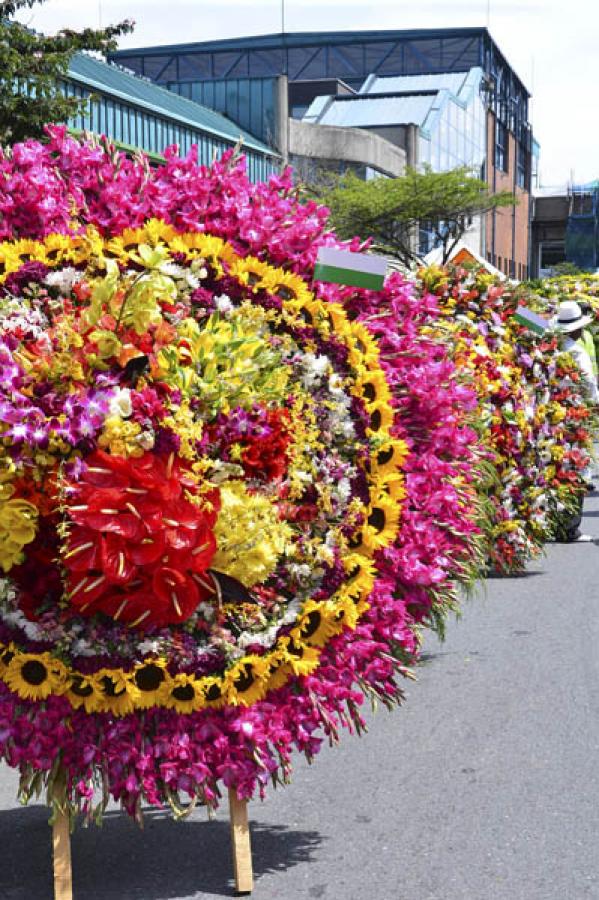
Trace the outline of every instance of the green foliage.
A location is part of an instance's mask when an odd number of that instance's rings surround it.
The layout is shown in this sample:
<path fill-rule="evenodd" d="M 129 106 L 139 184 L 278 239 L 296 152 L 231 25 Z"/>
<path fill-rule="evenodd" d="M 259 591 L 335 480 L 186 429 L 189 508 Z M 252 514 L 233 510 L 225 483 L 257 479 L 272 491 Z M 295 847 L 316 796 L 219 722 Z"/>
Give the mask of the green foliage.
<path fill-rule="evenodd" d="M 418 260 L 418 230 L 420 226 L 433 232 L 436 244 L 443 246 L 443 262 L 447 261 L 453 248 L 459 241 L 469 226 L 473 217 L 499 207 L 513 206 L 517 201 L 511 193 L 504 191 L 492 195 L 487 184 L 463 166 L 443 173 L 433 172 L 429 166 L 423 172 L 408 168 L 405 176 L 391 179 L 381 178 L 366 182 L 349 172 L 341 176 L 330 176 L 309 188 L 309 192 L 330 208 L 332 225 L 340 237 L 348 239 L 358 234 L 363 238 L 372 236 L 376 249 L 397 258 L 407 266 Z"/>
<path fill-rule="evenodd" d="M 553 267 L 553 273 L 554 277 L 565 276 L 575 276 L 584 274 L 584 270 L 572 262 L 566 261 L 559 263 Z"/>
<path fill-rule="evenodd" d="M 84 109 L 87 101 L 72 97 L 63 97 L 59 86 L 67 71 L 70 60 L 77 51 L 84 50 L 106 53 L 117 48 L 116 38 L 133 30 L 133 24 L 128 21 L 102 29 L 85 29 L 79 32 L 66 29 L 51 37 L 37 34 L 14 19 L 16 13 L 42 3 L 47 0 L 0 0 L 0 144 L 20 141 L 31 137 L 40 138 L 43 134 L 43 126 L 48 123 L 64 122 Z"/>

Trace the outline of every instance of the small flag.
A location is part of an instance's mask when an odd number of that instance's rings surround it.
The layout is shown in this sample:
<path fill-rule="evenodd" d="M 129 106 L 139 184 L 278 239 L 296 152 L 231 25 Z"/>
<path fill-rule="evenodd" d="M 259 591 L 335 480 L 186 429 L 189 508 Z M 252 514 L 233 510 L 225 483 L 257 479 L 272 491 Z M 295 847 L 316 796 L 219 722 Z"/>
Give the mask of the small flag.
<path fill-rule="evenodd" d="M 542 336 L 548 328 L 549 324 L 548 320 L 537 314 L 526 307 L 522 306 L 518 306 L 514 318 L 521 324 L 538 335 Z"/>
<path fill-rule="evenodd" d="M 314 272 L 314 279 L 317 280 L 373 290 L 379 290 L 383 288 L 388 262 L 383 257 L 361 253 L 357 253 L 325 247 L 320 247 Z"/>

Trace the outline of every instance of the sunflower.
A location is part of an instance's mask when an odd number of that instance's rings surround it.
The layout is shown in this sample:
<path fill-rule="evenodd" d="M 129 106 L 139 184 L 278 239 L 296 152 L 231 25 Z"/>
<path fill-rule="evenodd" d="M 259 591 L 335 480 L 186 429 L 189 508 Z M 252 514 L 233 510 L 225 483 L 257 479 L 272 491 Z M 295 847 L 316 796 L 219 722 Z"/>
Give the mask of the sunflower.
<path fill-rule="evenodd" d="M 370 420 L 369 426 L 366 432 L 371 436 L 384 436 L 393 423 L 394 419 L 394 411 L 386 402 L 375 402 L 370 404 L 366 404 L 366 410 Z"/>
<path fill-rule="evenodd" d="M 346 580 L 343 586 L 338 593 L 348 597 L 354 601 L 365 600 L 370 594 L 374 585 L 376 574 L 376 568 L 372 560 L 359 553 L 350 553 L 343 558 L 343 563 L 346 574 Z"/>
<path fill-rule="evenodd" d="M 313 298 L 313 294 L 309 289 L 305 281 L 297 274 L 277 268 L 272 270 L 273 293 L 278 295 L 286 302 L 293 300 L 304 304 Z"/>
<path fill-rule="evenodd" d="M 332 327 L 334 334 L 341 338 L 344 343 L 351 344 L 352 330 L 352 326 L 342 305 L 338 303 L 328 303 L 326 306 L 326 311 L 332 323 Z"/>
<path fill-rule="evenodd" d="M 190 713 L 201 709 L 205 704 L 204 692 L 202 689 L 202 684 L 205 679 L 198 681 L 194 676 L 183 673 L 178 673 L 170 679 L 168 690 L 162 695 L 161 702 L 164 706 L 175 710 L 179 713 Z"/>
<path fill-rule="evenodd" d="M 177 237 L 177 233 L 173 226 L 160 219 L 152 218 L 145 223 L 144 227 L 140 229 L 142 236 L 140 243 L 148 243 L 155 246 L 161 243 L 168 245 Z"/>
<path fill-rule="evenodd" d="M 212 708 L 220 708 L 226 704 L 226 698 L 224 692 L 224 687 L 223 678 L 218 676 L 206 676 L 201 679 L 200 683 L 206 705 Z"/>
<path fill-rule="evenodd" d="M 128 234 L 129 242 L 125 243 L 126 239 L 123 233 L 112 238 L 103 245 L 101 249 L 101 256 L 108 258 L 115 259 L 120 262 L 125 264 L 129 262 L 130 254 L 137 246 Z"/>
<path fill-rule="evenodd" d="M 76 238 L 68 237 L 62 234 L 53 233 L 44 238 L 45 256 L 46 265 L 58 267 L 66 260 L 79 262 L 81 257 L 81 249 L 82 242 L 80 238 Z M 84 254 L 87 255 L 84 247 Z"/>
<path fill-rule="evenodd" d="M 320 659 L 320 649 L 292 640 L 290 637 L 284 637 L 279 640 L 278 645 L 280 651 L 284 656 L 285 660 L 294 675 L 308 675 L 318 667 Z"/>
<path fill-rule="evenodd" d="M 69 686 L 66 692 L 66 696 L 73 707 L 78 708 L 83 707 L 88 714 L 97 711 L 103 699 L 102 692 L 92 675 L 86 675 L 79 673 L 71 673 L 71 678 Z"/>
<path fill-rule="evenodd" d="M 392 438 L 381 443 L 371 457 L 371 472 L 381 476 L 387 473 L 394 472 L 400 468 L 404 462 L 409 452 L 409 448 L 404 441 Z"/>
<path fill-rule="evenodd" d="M 52 694 L 62 694 L 67 686 L 67 669 L 63 663 L 46 652 L 38 654 L 18 652 L 13 656 L 4 673 L 3 677 L 9 687 L 23 699 L 39 701 L 45 699 Z"/>
<path fill-rule="evenodd" d="M 222 276 L 223 272 L 222 262 L 226 262 L 230 265 L 237 257 L 231 246 L 220 238 L 195 232 L 196 233 L 186 233 L 180 236 L 180 238 L 188 249 L 197 251 L 199 255 L 207 260 L 216 270 L 218 274 Z"/>
<path fill-rule="evenodd" d="M 394 472 L 381 477 L 378 472 L 374 484 L 375 490 L 384 495 L 397 502 L 404 500 L 406 496 L 405 480 L 402 472 Z"/>
<path fill-rule="evenodd" d="M 363 398 L 366 404 L 381 403 L 389 404 L 391 397 L 391 393 L 383 370 L 379 369 L 365 369 L 361 366 L 356 385 L 352 393 Z"/>
<path fill-rule="evenodd" d="M 400 510 L 397 504 L 382 493 L 372 504 L 369 511 L 367 522 L 362 531 L 362 538 L 364 545 L 375 551 L 388 546 L 393 543 L 397 535 L 400 517 Z"/>
<path fill-rule="evenodd" d="M 18 260 L 18 268 L 25 262 L 32 260 L 44 263 L 47 263 L 45 248 L 43 243 L 38 241 L 27 239 L 22 239 L 14 242 L 12 246 L 14 255 Z"/>
<path fill-rule="evenodd" d="M 268 686 L 268 675 L 270 667 L 268 659 L 254 654 L 245 656 L 227 671 L 224 680 L 224 689 L 226 693 L 228 702 L 234 705 L 241 705 L 248 706 L 260 700 L 265 696 Z"/>
<path fill-rule="evenodd" d="M 269 264 L 254 257 L 249 256 L 245 258 L 236 257 L 234 261 L 230 264 L 230 274 L 242 284 L 247 286 L 254 292 L 263 289 L 273 292 L 276 286 L 272 268 Z"/>
<path fill-rule="evenodd" d="M 379 350 L 375 338 L 361 322 L 351 322 L 351 337 L 348 343 L 350 347 L 349 360 L 351 366 L 358 369 L 361 365 L 367 368 L 378 368 L 379 364 Z"/>
<path fill-rule="evenodd" d="M 0 677 L 4 678 L 5 673 L 7 668 L 17 651 L 15 644 L 11 642 L 9 645 L 0 645 Z"/>
<path fill-rule="evenodd" d="M 289 663 L 288 655 L 286 649 L 283 647 L 269 654 L 269 660 L 271 667 L 268 680 L 268 688 L 269 692 L 284 686 L 293 674 L 293 671 Z"/>
<path fill-rule="evenodd" d="M 22 261 L 16 253 L 14 249 L 14 245 L 5 243 L 0 245 L 0 282 L 4 281 L 6 277 L 11 273 L 18 270 L 22 266 Z"/>
<path fill-rule="evenodd" d="M 99 694 L 96 709 L 100 712 L 110 712 L 117 715 L 125 715 L 133 711 L 140 697 L 140 692 L 135 683 L 131 674 L 118 669 L 110 669 L 104 668 L 95 673 L 93 680 Z"/>
<path fill-rule="evenodd" d="M 171 695 L 173 686 L 171 677 L 166 667 L 166 659 L 148 659 L 136 666 L 134 671 L 133 680 L 140 693 L 135 702 L 136 708 L 150 708 L 157 705 L 162 705 L 166 697 Z"/>
<path fill-rule="evenodd" d="M 335 618 L 335 605 L 333 601 L 328 604 L 309 600 L 303 607 L 301 617 L 297 625 L 289 634 L 297 646 L 304 644 L 316 647 L 323 647 L 333 635 L 338 634 L 341 628 Z"/>
<path fill-rule="evenodd" d="M 329 600 L 324 603 L 325 613 L 331 616 L 335 633 L 340 633 L 344 627 L 354 630 L 356 626 L 361 613 L 360 609 L 356 606 L 349 597 L 338 596 L 333 600 Z"/>

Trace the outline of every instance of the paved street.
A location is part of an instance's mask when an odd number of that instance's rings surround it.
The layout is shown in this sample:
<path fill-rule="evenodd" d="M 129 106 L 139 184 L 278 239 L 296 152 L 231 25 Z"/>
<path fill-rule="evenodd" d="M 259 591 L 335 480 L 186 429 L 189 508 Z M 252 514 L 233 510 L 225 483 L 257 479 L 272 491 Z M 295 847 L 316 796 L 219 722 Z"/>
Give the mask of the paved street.
<path fill-rule="evenodd" d="M 347 737 L 338 749 L 325 750 L 312 768 L 299 762 L 292 786 L 251 807 L 257 900 L 550 900 L 599 898 L 599 589 L 599 545 L 555 546 L 522 579 L 489 580 L 485 593 L 465 605 L 462 620 L 450 622 L 445 645 L 429 638 L 418 684 L 409 685 L 406 708 L 390 715 L 383 710 L 371 717 L 370 734 L 363 740 Z M 225 809 L 212 824 L 201 814 L 181 825 L 151 814 L 143 834 L 119 814 L 110 814 L 103 829 L 79 830 L 74 839 L 75 900 L 176 900 L 232 896 L 227 817 Z M 16 778 L 3 768 L 0 785 L 1 900 L 51 900 L 50 836 L 44 808 L 20 809 L 14 802 Z M 586 529 L 599 538 L 599 497 L 587 501 Z"/>

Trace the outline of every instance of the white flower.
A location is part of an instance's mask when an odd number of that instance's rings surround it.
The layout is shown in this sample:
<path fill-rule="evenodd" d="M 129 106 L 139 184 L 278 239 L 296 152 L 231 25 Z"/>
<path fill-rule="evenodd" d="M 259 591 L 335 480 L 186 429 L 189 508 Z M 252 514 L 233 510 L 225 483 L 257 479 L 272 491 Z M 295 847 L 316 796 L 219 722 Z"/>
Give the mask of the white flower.
<path fill-rule="evenodd" d="M 330 359 L 325 355 L 316 355 L 312 353 L 305 353 L 302 357 L 301 362 L 305 373 L 302 379 L 304 387 L 309 388 L 313 387 L 323 378 L 330 368 Z"/>
<path fill-rule="evenodd" d="M 230 298 L 225 293 L 214 298 L 215 305 L 218 312 L 224 315 L 226 315 L 232 311 L 234 307 L 232 302 Z"/>
<path fill-rule="evenodd" d="M 132 413 L 131 393 L 129 388 L 118 388 L 113 396 L 111 397 L 109 409 L 112 416 L 119 416 L 122 418 L 128 418 Z"/>
<path fill-rule="evenodd" d="M 157 654 L 159 651 L 159 642 L 155 640 L 144 640 L 138 645 L 138 649 L 140 653 L 144 656 L 151 654 Z"/>
<path fill-rule="evenodd" d="M 136 437 L 136 441 L 144 450 L 149 451 L 154 447 L 155 439 L 153 434 L 145 430 Z"/>
<path fill-rule="evenodd" d="M 44 279 L 45 283 L 50 287 L 54 287 L 64 293 L 69 293 L 75 283 L 81 280 L 81 272 L 71 266 L 60 270 L 49 272 Z"/>
<path fill-rule="evenodd" d="M 159 266 L 159 270 L 161 274 L 165 275 L 177 280 L 185 279 L 187 273 L 186 269 L 171 261 L 167 261 Z"/>
<path fill-rule="evenodd" d="M 96 651 L 89 642 L 82 638 L 80 638 L 73 642 L 71 649 L 74 655 L 81 656 L 94 656 Z"/>
<path fill-rule="evenodd" d="M 335 487 L 335 492 L 340 501 L 344 504 L 349 500 L 351 493 L 351 487 L 349 479 L 344 477 L 339 480 Z"/>

